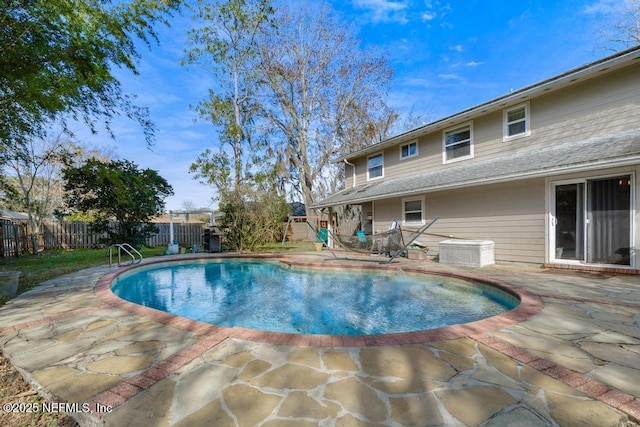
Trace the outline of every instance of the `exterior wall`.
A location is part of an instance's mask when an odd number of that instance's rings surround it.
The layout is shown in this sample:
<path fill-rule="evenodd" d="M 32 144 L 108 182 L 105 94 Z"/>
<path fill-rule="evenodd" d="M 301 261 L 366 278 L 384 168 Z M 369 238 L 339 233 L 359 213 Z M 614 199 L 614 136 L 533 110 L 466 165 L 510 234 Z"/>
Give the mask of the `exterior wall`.
<path fill-rule="evenodd" d="M 640 121 L 640 85 L 636 83 L 640 71 L 640 63 L 609 73 L 533 99 L 525 99 L 503 106 L 507 108 L 529 101 L 531 135 L 503 142 L 503 110 L 491 112 L 472 119 L 474 139 L 474 158 L 454 163 L 458 165 L 501 156 L 508 154 L 582 139 L 637 128 Z M 466 122 L 463 120 L 455 123 L 444 123 L 439 127 L 418 138 L 418 156 L 401 162 L 399 152 L 401 146 L 395 145 L 384 150 L 384 179 L 408 176 L 424 172 L 446 168 L 452 164 L 443 164 L 442 155 L 443 130 Z M 367 155 L 350 161 L 356 165 L 356 184 L 361 185 L 367 182 Z M 347 187 L 351 187 L 353 171 L 352 166 L 346 166 Z"/>
<path fill-rule="evenodd" d="M 491 240 L 495 242 L 495 260 L 500 261 L 543 264 L 545 260 L 545 220 L 546 216 L 545 197 L 545 180 L 541 178 L 516 182 L 487 185 L 425 194 L 425 219 L 427 220 L 437 215 L 441 218 L 423 235 L 416 241 L 429 246 L 428 255 L 438 255 L 438 242 L 447 239 L 451 236 L 468 239 Z M 386 231 L 391 221 L 396 220 L 402 225 L 402 198 L 375 201 L 374 232 Z M 410 239 L 411 231 L 418 227 L 403 227 L 405 239 Z"/>

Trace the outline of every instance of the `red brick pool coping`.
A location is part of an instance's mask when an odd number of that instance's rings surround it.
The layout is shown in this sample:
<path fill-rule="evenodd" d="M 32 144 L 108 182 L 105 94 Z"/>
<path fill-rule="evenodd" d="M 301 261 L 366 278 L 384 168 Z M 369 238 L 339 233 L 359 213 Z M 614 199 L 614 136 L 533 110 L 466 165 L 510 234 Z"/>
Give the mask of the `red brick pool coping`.
<path fill-rule="evenodd" d="M 543 307 L 542 298 L 524 289 L 503 281 L 491 279 L 468 273 L 453 273 L 406 265 L 402 265 L 401 270 L 406 273 L 412 273 L 452 277 L 476 281 L 491 285 L 517 297 L 521 301 L 517 307 L 507 312 L 477 321 L 432 329 L 398 333 L 359 336 L 281 333 L 234 327 L 217 326 L 183 317 L 133 303 L 120 298 L 111 291 L 112 282 L 118 275 L 140 266 L 133 265 L 109 272 L 99 279 L 95 287 L 95 293 L 102 301 L 111 306 L 177 328 L 204 335 L 220 336 L 280 345 L 335 347 L 364 347 L 415 344 L 454 339 L 482 334 L 517 324 L 538 313 Z M 190 257 L 186 259 L 151 259 L 142 266 L 188 260 L 225 259 L 251 259 L 274 260 L 290 266 L 309 268 L 363 270 L 380 270 L 388 272 L 397 272 L 399 267 L 395 264 L 379 264 L 349 263 L 337 261 L 325 262 L 306 262 L 284 256 L 260 255 L 243 256 L 236 255 L 221 257 Z"/>

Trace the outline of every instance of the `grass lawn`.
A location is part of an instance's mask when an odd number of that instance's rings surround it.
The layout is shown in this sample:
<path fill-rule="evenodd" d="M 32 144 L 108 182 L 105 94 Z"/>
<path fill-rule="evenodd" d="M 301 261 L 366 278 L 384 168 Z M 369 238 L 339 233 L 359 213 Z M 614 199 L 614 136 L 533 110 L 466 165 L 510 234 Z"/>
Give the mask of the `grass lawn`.
<path fill-rule="evenodd" d="M 66 274 L 86 268 L 108 264 L 109 260 L 107 249 L 77 249 L 73 250 L 47 250 L 38 255 L 24 255 L 17 257 L 0 258 L 0 271 L 18 270 L 22 272 L 19 279 L 18 294 L 25 292 L 41 282 Z M 163 248 L 144 248 L 141 252 L 144 257 L 156 256 L 163 253 Z M 0 296 L 0 306 L 12 297 Z M 114 249 L 114 259 L 117 259 L 117 254 Z"/>

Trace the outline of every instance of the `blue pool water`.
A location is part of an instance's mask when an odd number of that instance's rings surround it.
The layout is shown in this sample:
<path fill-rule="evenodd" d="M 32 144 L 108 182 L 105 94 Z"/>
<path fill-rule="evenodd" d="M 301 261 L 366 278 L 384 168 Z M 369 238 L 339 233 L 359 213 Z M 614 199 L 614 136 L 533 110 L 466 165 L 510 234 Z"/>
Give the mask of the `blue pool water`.
<path fill-rule="evenodd" d="M 489 286 L 448 277 L 351 271 L 342 272 L 289 268 L 278 263 L 242 260 L 209 260 L 163 264 L 135 269 L 118 277 L 111 286 L 114 293 L 125 300 L 196 320 L 227 327 L 237 326 L 268 331 L 307 334 L 362 335 L 403 332 L 429 329 L 478 320 L 510 310 L 518 304 L 517 298 L 505 292 Z"/>

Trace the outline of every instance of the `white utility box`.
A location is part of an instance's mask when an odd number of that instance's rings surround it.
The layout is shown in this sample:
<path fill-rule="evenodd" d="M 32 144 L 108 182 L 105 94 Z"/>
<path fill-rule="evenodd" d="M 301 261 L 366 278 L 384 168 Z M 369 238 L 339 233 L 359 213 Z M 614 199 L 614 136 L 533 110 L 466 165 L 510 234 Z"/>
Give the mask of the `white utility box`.
<path fill-rule="evenodd" d="M 449 264 L 457 264 L 483 267 L 488 265 L 495 264 L 494 250 L 495 246 L 494 241 L 484 240 L 451 240 L 440 241 L 438 245 L 439 251 L 439 262 Z"/>

